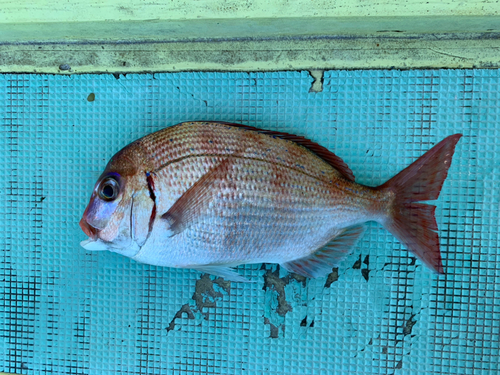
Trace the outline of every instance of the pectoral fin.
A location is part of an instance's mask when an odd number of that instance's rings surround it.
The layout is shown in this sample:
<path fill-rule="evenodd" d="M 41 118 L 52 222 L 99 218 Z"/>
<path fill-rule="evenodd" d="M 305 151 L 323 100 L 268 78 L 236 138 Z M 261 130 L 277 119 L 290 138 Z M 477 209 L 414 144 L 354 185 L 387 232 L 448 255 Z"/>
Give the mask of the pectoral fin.
<path fill-rule="evenodd" d="M 248 283 L 253 281 L 247 279 L 240 275 L 230 267 L 219 265 L 207 265 L 205 266 L 197 266 L 193 268 L 203 273 L 209 273 L 209 274 L 221 277 L 229 281 L 242 282 L 246 282 Z"/>
<path fill-rule="evenodd" d="M 282 264 L 287 270 L 307 277 L 315 278 L 324 276 L 331 272 L 332 268 L 338 266 L 350 253 L 365 230 L 364 225 L 347 228 L 323 247 L 312 254 L 306 257 L 298 259 Z"/>
<path fill-rule="evenodd" d="M 200 216 L 204 214 L 209 207 L 210 203 L 216 198 L 222 184 L 226 187 L 231 187 L 232 182 L 227 177 L 227 173 L 230 167 L 234 162 L 234 158 L 229 157 L 210 170 L 204 175 L 179 198 L 166 213 L 162 215 L 162 219 L 166 220 L 169 225 L 169 235 L 173 236 L 183 231 L 195 222 Z"/>

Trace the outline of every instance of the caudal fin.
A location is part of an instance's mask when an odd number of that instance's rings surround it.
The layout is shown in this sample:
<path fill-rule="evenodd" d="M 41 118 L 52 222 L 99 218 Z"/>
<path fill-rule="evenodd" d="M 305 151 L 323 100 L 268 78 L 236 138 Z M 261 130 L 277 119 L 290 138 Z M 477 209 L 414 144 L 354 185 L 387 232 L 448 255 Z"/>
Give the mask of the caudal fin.
<path fill-rule="evenodd" d="M 456 145 L 462 135 L 457 133 L 444 139 L 409 166 L 377 189 L 390 191 L 395 195 L 393 204 L 383 225 L 415 255 L 429 267 L 440 274 L 444 273 L 439 246 L 439 238 L 436 232 L 438 228 L 434 214 L 436 206 L 414 202 L 438 199 L 439 195 L 450 166 Z"/>

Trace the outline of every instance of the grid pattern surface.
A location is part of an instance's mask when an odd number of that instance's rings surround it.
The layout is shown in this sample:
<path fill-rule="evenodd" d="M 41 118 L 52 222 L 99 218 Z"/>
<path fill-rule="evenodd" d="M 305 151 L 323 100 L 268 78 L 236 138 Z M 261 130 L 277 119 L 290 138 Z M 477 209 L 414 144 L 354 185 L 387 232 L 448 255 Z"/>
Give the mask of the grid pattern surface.
<path fill-rule="evenodd" d="M 309 92 L 313 80 L 307 72 L 233 73 L 188 73 L 120 76 L 106 75 L 57 76 L 43 75 L 0 75 L 0 329 L 0 371 L 22 374 L 322 374 L 345 373 L 368 374 L 497 374 L 500 370 L 500 226 L 500 72 L 496 70 L 434 70 L 412 71 L 326 71 L 322 93 Z M 380 185 L 448 134 L 463 133 L 436 209 L 446 274 L 438 277 L 423 267 L 382 227 L 372 224 L 345 263 L 324 279 L 306 280 L 289 274 L 273 265 L 250 265 L 237 268 L 241 274 L 256 281 L 252 284 L 231 283 L 193 271 L 147 266 L 108 252 L 87 252 L 78 245 L 86 237 L 77 225 L 94 183 L 112 154 L 136 138 L 170 125 L 189 120 L 213 120 L 234 122 L 306 136 L 336 152 L 351 167 L 359 183 Z"/>

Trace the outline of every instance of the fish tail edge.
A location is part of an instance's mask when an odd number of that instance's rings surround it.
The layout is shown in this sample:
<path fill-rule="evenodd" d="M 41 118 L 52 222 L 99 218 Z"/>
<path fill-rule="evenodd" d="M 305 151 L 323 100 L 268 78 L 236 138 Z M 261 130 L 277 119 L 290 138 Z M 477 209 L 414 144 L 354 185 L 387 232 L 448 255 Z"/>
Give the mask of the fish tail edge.
<path fill-rule="evenodd" d="M 387 210 L 383 225 L 419 259 L 430 268 L 439 274 L 444 274 L 439 244 L 438 229 L 434 213 L 436 206 L 417 202 L 437 199 L 447 176 L 456 145 L 463 134 L 456 134 L 448 137 L 437 144 L 409 166 L 377 189 L 385 191 L 392 197 L 391 203 Z"/>

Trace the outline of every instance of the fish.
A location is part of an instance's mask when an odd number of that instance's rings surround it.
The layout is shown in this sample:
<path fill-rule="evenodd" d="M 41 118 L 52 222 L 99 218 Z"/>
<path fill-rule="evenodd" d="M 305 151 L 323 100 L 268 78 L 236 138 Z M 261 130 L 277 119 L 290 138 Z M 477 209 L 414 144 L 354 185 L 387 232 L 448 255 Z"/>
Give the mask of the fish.
<path fill-rule="evenodd" d="M 356 183 L 353 172 L 342 159 L 326 148 L 302 136 L 225 122 L 195 121 L 181 123 L 144 136 L 118 151 L 109 161 L 96 183 L 79 225 L 88 238 L 80 244 L 88 251 L 108 250 L 130 258 L 138 262 L 158 266 L 193 269 L 232 281 L 249 282 L 234 269 L 241 264 L 276 263 L 288 271 L 310 278 L 325 277 L 350 254 L 365 230 L 367 221 L 375 221 L 382 225 L 425 265 L 438 274 L 444 274 L 434 205 L 421 202 L 437 199 L 447 176 L 457 143 L 463 134 L 453 134 L 438 143 L 409 166 L 380 186 L 372 187 Z"/>

